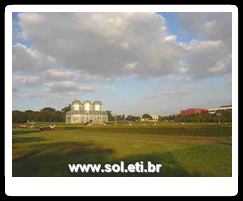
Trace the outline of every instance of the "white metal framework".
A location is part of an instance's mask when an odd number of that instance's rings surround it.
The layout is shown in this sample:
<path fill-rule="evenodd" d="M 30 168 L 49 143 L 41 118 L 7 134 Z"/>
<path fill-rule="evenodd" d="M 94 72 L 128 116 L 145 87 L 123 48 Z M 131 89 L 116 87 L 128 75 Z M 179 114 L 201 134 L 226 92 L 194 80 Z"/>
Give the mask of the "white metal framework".
<path fill-rule="evenodd" d="M 66 123 L 75 124 L 84 124 L 89 122 L 100 123 L 108 122 L 108 116 L 107 112 L 103 111 L 103 106 L 101 101 L 95 101 L 92 103 L 91 101 L 87 100 L 83 102 L 82 102 L 79 100 L 75 100 L 74 102 L 73 100 L 71 107 L 71 111 L 68 111 L 66 114 Z"/>

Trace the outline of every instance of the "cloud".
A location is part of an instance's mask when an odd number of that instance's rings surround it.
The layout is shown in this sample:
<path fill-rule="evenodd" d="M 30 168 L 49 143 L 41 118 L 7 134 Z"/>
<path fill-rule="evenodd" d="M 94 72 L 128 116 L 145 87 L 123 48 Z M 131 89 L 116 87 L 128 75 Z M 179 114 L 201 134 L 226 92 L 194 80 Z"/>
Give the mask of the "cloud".
<path fill-rule="evenodd" d="M 184 91 L 163 91 L 159 93 L 159 96 L 166 96 L 179 95 L 179 96 L 184 95 L 182 96 L 187 95 L 188 95 L 188 92 Z"/>
<path fill-rule="evenodd" d="M 178 13 L 181 30 L 189 34 L 198 36 L 195 40 L 189 43 L 181 42 L 177 41 L 177 36 L 168 32 L 168 26 L 165 20 L 162 16 L 155 13 L 20 13 L 18 16 L 23 36 L 32 43 L 32 47 L 26 47 L 25 45 L 19 44 L 13 47 L 13 67 L 14 71 L 42 72 L 46 71 L 48 78 L 61 79 L 70 78 L 86 80 L 95 79 L 114 79 L 120 77 L 129 75 L 137 77 L 159 77 L 174 74 L 182 74 L 194 78 L 203 78 L 213 76 L 219 76 L 231 72 L 231 16 L 227 13 Z"/>
<path fill-rule="evenodd" d="M 45 92 L 31 91 L 22 91 L 15 94 L 16 97 L 29 98 L 37 98 L 44 97 L 48 97 L 48 94 L 44 93 Z"/>
<path fill-rule="evenodd" d="M 111 78 L 134 74 L 139 76 L 160 75 L 166 75 L 170 73 L 174 70 L 174 66 L 178 65 L 177 60 L 183 58 L 183 48 L 177 45 L 167 30 L 164 18 L 154 13 L 34 13 L 20 13 L 19 18 L 20 24 L 26 38 L 32 42 L 33 46 L 32 50 L 37 49 L 41 54 L 51 56 L 64 67 L 66 67 L 70 70 L 84 72 L 89 75 L 95 75 L 99 77 Z M 171 40 L 162 40 L 166 37 Z M 39 64 L 38 68 L 43 68 Z M 24 48 L 22 52 L 26 52 Z M 135 68 L 134 62 L 137 64 Z M 27 65 L 22 65 L 23 68 Z"/>
<path fill-rule="evenodd" d="M 134 63 L 128 63 L 125 68 L 128 69 L 133 69 L 139 64 L 136 62 L 132 62 Z"/>
<path fill-rule="evenodd" d="M 144 98 L 147 100 L 151 101 L 155 101 L 162 98 L 173 98 L 178 97 L 187 96 L 190 94 L 188 93 L 190 92 L 181 90 L 178 90 L 174 91 L 161 91 L 157 93 L 151 94 L 149 93 L 145 94 Z"/>
<path fill-rule="evenodd" d="M 95 92 L 96 90 L 95 88 L 87 86 L 82 86 L 78 85 L 78 83 L 71 81 L 56 81 L 52 82 L 48 82 L 44 84 L 46 91 L 50 92 L 59 93 L 71 93 L 75 92 L 80 93 L 80 92 L 84 93 L 88 93 Z"/>
<path fill-rule="evenodd" d="M 48 68 L 55 66 L 55 60 L 53 57 L 49 56 L 47 56 L 39 51 L 38 49 L 27 47 L 26 45 L 19 43 L 17 43 L 17 44 L 13 46 L 13 71 L 16 72 L 40 72 Z"/>
<path fill-rule="evenodd" d="M 27 23 L 31 25 L 37 25 L 43 22 L 44 22 L 44 16 L 37 13 L 29 13 L 28 15 L 24 15 L 20 14 L 19 16 L 21 20 L 21 21 L 25 21 L 25 23 Z"/>
<path fill-rule="evenodd" d="M 177 37 L 174 35 L 169 35 L 165 37 L 164 40 L 164 41 L 168 41 L 168 42 L 172 41 L 176 41 Z"/>
<path fill-rule="evenodd" d="M 232 69 L 231 54 L 225 46 L 225 44 L 223 41 L 219 40 L 213 41 L 215 40 L 208 40 L 206 41 L 194 41 L 188 45 L 186 49 L 187 53 L 187 58 L 186 56 L 185 63 L 188 65 L 187 72 L 191 77 L 197 78 L 201 78 L 208 77 L 216 75 L 223 75 L 231 72 Z"/>
<path fill-rule="evenodd" d="M 13 80 L 16 84 L 29 85 L 37 84 L 40 80 L 41 79 L 37 76 L 13 76 Z"/>
<path fill-rule="evenodd" d="M 113 91 L 117 88 L 112 85 L 105 85 L 104 88 L 106 90 L 113 90 Z"/>
<path fill-rule="evenodd" d="M 186 33 L 196 35 L 201 37 L 201 39 L 206 40 L 220 40 L 230 42 L 232 39 L 232 14 L 229 12 L 214 12 L 210 13 L 204 12 L 199 12 L 195 13 L 191 12 L 192 13 L 177 13 L 179 17 L 179 22 L 181 30 L 185 31 Z"/>
<path fill-rule="evenodd" d="M 225 13 L 221 12 L 215 13 L 205 13 L 177 13 L 179 17 L 179 22 L 181 30 L 190 35 L 193 35 L 197 37 L 197 41 L 193 41 L 187 45 L 187 49 L 188 53 L 187 58 L 187 62 L 191 66 L 188 72 L 192 77 L 207 77 L 212 76 L 223 75 L 231 72 L 232 68 L 232 15 L 231 13 Z"/>
<path fill-rule="evenodd" d="M 47 76 L 49 76 L 51 78 L 69 78 L 75 75 L 75 73 L 70 71 L 64 71 L 55 69 L 51 69 L 46 71 Z"/>

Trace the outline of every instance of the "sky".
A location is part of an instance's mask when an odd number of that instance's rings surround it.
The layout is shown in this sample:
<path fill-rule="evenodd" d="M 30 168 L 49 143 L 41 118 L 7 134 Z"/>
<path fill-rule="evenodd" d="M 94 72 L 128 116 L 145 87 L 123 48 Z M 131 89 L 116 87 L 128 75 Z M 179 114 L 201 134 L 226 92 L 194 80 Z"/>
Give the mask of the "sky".
<path fill-rule="evenodd" d="M 145 113 L 161 115 L 175 114 L 186 108 L 211 108 L 231 104 L 232 100 L 232 24 L 231 13 L 104 13 L 31 13 L 13 13 L 13 64 L 12 68 L 13 76 L 13 110 L 39 110 L 45 107 L 52 107 L 59 110 L 68 105 L 74 100 L 102 100 L 105 110 L 123 114 L 141 114 Z"/>

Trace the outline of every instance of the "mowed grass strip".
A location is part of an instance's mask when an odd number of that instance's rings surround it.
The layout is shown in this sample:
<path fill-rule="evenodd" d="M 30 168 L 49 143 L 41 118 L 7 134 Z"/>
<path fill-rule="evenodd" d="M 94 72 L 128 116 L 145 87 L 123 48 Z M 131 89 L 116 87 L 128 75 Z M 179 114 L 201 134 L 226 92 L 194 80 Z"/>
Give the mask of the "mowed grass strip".
<path fill-rule="evenodd" d="M 91 126 L 93 127 L 85 126 L 65 126 L 59 125 L 58 129 L 71 130 L 81 130 L 88 132 L 93 132 L 97 130 L 98 129 L 100 134 L 101 132 L 105 133 L 123 133 L 146 134 L 152 134 L 171 135 L 175 135 L 198 136 L 231 136 L 232 130 L 232 126 L 230 125 L 206 123 L 197 123 L 199 124 L 191 123 L 182 124 L 180 123 L 157 123 L 155 126 L 154 123 L 133 123 L 132 126 L 128 126 L 127 124 L 123 124 L 115 126 Z"/>
<path fill-rule="evenodd" d="M 160 125 L 156 127 L 140 125 L 130 127 L 125 125 L 119 126 L 94 127 L 74 126 L 66 126 L 61 125 L 53 132 L 39 132 L 38 129 L 13 129 L 13 176 L 231 176 L 231 126 L 225 125 L 198 125 L 194 124 L 188 125 L 175 124 L 169 125 Z M 158 174 L 90 174 L 85 173 L 70 174 L 68 167 L 68 163 L 112 163 L 110 164 L 118 163 L 122 160 L 126 163 L 133 163 L 140 161 L 158 163 L 163 164 L 162 171 Z"/>

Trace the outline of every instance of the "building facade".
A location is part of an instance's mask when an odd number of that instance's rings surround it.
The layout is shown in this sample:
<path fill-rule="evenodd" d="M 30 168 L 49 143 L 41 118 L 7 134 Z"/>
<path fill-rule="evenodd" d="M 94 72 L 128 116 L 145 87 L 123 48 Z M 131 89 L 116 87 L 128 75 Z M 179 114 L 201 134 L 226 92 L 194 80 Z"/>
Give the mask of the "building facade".
<path fill-rule="evenodd" d="M 229 110 L 227 111 L 232 110 L 232 105 L 225 105 L 227 106 L 222 106 L 218 108 L 213 108 L 209 109 L 209 113 L 211 114 L 215 114 L 215 113 L 220 111 L 224 111 Z"/>
<path fill-rule="evenodd" d="M 96 101 L 92 102 L 87 100 L 83 102 L 79 101 L 80 100 L 76 100 L 72 102 L 71 107 L 71 111 L 68 111 L 66 114 L 66 123 L 73 124 L 83 124 L 91 122 L 96 123 L 104 123 L 108 122 L 108 113 L 104 111 L 103 110 L 103 105 L 101 101 Z"/>
<path fill-rule="evenodd" d="M 152 121 L 157 122 L 159 121 L 159 117 L 161 116 L 158 115 L 152 115 L 151 118 L 152 116 Z"/>
<path fill-rule="evenodd" d="M 207 109 L 195 108 L 190 108 L 188 109 L 179 111 L 181 112 L 179 113 L 183 116 L 195 114 L 208 113 L 208 110 Z"/>

